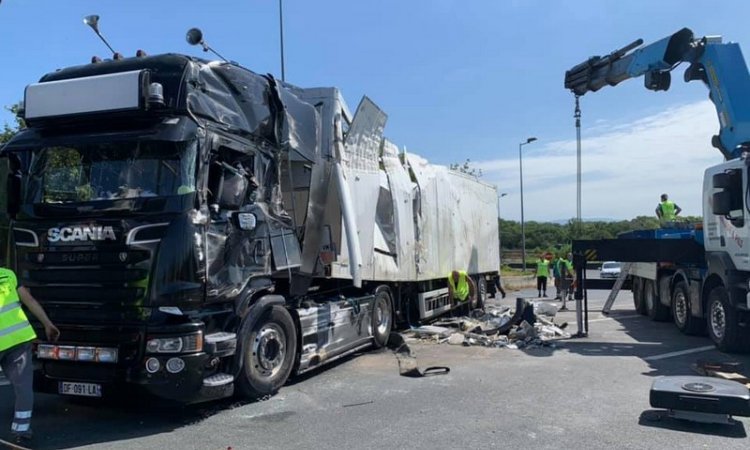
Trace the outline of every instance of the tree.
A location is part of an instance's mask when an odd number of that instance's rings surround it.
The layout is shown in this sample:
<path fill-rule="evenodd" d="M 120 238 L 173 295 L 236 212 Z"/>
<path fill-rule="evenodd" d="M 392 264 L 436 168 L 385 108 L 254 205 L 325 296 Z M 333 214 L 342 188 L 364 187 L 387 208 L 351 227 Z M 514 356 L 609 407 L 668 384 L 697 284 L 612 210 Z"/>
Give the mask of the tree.
<path fill-rule="evenodd" d="M 463 164 L 454 163 L 449 165 L 449 169 L 470 175 L 478 178 L 482 176 L 483 174 L 481 169 L 471 166 L 469 157 L 467 158 Z"/>
<path fill-rule="evenodd" d="M 25 127 L 25 123 L 23 119 L 19 116 L 19 112 L 21 109 L 21 102 L 15 104 L 4 108 L 14 114 L 15 122 L 14 126 L 9 126 L 7 122 L 4 123 L 2 131 L 0 133 L 0 148 L 11 139 L 17 132 Z"/>

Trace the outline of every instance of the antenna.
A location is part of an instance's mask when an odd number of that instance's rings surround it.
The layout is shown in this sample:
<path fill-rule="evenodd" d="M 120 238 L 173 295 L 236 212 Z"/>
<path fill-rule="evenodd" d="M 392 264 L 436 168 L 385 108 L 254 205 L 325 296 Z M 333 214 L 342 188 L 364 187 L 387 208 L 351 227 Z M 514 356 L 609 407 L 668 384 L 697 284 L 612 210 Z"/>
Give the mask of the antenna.
<path fill-rule="evenodd" d="M 93 30 L 109 49 L 113 54 L 114 59 L 119 59 L 123 56 L 116 52 L 99 31 L 98 22 L 99 24 L 100 16 L 98 15 L 89 15 L 84 17 L 83 22 L 87 25 L 93 29 Z"/>
<path fill-rule="evenodd" d="M 191 45 L 200 45 L 203 49 L 204 53 L 210 51 L 220 58 L 226 62 L 230 62 L 229 61 L 213 49 L 204 41 L 202 31 L 198 28 L 192 28 L 187 31 L 186 37 L 186 41 Z"/>

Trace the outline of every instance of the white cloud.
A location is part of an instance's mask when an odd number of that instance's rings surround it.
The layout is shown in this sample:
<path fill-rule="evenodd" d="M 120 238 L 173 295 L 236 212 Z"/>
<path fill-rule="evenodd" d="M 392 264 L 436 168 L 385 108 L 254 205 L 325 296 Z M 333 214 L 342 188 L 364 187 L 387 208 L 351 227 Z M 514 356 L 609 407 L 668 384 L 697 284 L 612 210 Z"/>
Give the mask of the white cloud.
<path fill-rule="evenodd" d="M 672 108 L 630 123 L 615 123 L 595 122 L 594 128 L 582 128 L 582 217 L 587 218 L 600 218 L 627 219 L 640 215 L 652 215 L 660 194 L 665 192 L 682 207 L 684 215 L 701 215 L 702 176 L 705 169 L 724 160 L 719 151 L 710 145 L 711 136 L 718 132 L 718 122 L 713 104 L 708 100 Z M 549 143 L 536 142 L 524 147 L 523 168 L 525 221 L 545 221 L 571 218 L 576 216 L 576 140 L 562 140 Z M 483 180 L 497 185 L 500 191 L 509 193 L 500 201 L 501 217 L 516 220 L 520 218 L 519 160 L 512 158 L 477 162 L 473 164 L 484 172 Z"/>

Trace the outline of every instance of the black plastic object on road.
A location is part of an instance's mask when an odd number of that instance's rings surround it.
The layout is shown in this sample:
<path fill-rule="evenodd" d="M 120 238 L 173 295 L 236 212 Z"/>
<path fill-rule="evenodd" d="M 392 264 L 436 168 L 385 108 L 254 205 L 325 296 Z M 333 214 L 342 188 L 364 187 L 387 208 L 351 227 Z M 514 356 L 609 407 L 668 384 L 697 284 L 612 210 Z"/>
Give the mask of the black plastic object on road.
<path fill-rule="evenodd" d="M 750 392 L 748 388 L 737 382 L 709 377 L 689 376 L 664 376 L 656 379 L 652 384 L 650 392 L 650 406 L 667 409 L 670 417 L 697 422 L 711 423 L 734 424 L 730 416 L 750 416 Z"/>

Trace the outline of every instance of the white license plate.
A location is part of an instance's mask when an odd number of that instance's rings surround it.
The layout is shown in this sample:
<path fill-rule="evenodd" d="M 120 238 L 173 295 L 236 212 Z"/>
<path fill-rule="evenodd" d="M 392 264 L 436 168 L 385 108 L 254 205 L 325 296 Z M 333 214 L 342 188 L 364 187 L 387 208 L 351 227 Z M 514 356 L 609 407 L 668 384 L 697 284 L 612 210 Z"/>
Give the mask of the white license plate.
<path fill-rule="evenodd" d="M 101 385 L 92 383 L 66 382 L 59 382 L 59 394 L 68 395 L 92 397 L 101 397 Z"/>

